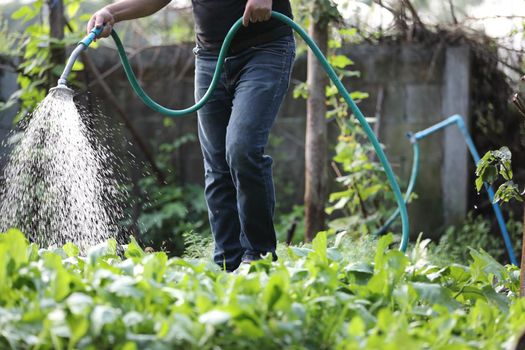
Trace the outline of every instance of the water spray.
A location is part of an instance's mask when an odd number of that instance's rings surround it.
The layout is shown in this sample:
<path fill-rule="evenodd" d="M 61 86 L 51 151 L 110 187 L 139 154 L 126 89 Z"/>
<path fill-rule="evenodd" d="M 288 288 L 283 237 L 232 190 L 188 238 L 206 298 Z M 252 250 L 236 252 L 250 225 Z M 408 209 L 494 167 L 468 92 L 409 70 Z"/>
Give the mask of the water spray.
<path fill-rule="evenodd" d="M 361 111 L 353 100 L 334 70 L 316 44 L 303 28 L 288 17 L 273 10 L 272 17 L 291 27 L 305 41 L 321 64 L 331 80 L 334 84 L 354 115 L 358 120 L 365 133 L 372 144 L 384 170 L 396 200 L 402 223 L 402 236 L 399 249 L 405 253 L 408 245 L 409 235 L 409 222 L 406 204 L 390 164 L 376 136 Z M 231 43 L 236 33 L 242 26 L 242 17 L 231 28 L 225 38 L 218 57 L 214 75 L 209 87 L 204 96 L 192 106 L 181 110 L 169 109 L 159 104 L 149 97 L 139 84 L 126 55 L 123 45 L 115 30 L 112 30 L 111 35 L 116 45 L 126 75 L 133 89 L 140 99 L 149 107 L 163 115 L 171 117 L 182 117 L 197 111 L 207 103 L 219 81 L 224 61 L 226 57 Z M 94 29 L 81 41 L 71 54 L 57 85 L 54 89 L 67 90 L 71 91 L 67 86 L 67 79 L 78 56 L 102 33 L 103 27 Z"/>

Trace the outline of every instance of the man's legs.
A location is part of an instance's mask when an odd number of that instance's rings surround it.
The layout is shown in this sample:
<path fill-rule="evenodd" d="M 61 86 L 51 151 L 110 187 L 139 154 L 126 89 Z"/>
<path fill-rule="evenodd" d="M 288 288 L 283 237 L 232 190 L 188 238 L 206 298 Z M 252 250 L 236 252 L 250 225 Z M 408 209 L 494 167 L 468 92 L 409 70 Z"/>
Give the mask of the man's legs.
<path fill-rule="evenodd" d="M 205 177 L 205 195 L 208 208 L 210 223 L 215 242 L 214 261 L 220 266 L 229 271 L 236 269 L 240 263 L 244 250 L 239 241 L 240 229 L 239 218 L 237 208 L 236 192 L 231 176 L 229 167 L 226 161 L 225 148 L 226 132 L 232 109 L 232 99 L 225 86 L 225 76 L 224 74 L 212 97 L 206 105 L 198 111 L 199 138 L 204 159 Z M 195 97 L 198 101 L 206 92 L 212 79 L 217 57 L 195 49 L 196 56 L 195 85 Z"/>
<path fill-rule="evenodd" d="M 225 66 L 228 77 L 235 90 L 231 114 L 226 133 L 226 160 L 231 172 L 237 195 L 237 208 L 240 225 L 240 243 L 245 250 L 243 260 L 249 261 L 258 259 L 263 254 L 271 252 L 275 259 L 276 239 L 273 221 L 275 197 L 272 175 L 272 157 L 263 154 L 268 141 L 269 133 L 287 90 L 289 83 L 291 69 L 295 55 L 295 43 L 292 36 L 275 40 L 270 43 L 251 48 L 249 53 L 233 57 Z"/>

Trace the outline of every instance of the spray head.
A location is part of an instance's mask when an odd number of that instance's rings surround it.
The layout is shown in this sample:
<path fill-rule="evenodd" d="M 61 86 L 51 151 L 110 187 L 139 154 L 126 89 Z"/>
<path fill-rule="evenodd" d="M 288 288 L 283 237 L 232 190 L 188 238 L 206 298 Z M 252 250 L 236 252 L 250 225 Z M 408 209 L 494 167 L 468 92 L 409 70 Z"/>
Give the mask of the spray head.
<path fill-rule="evenodd" d="M 59 83 L 56 87 L 49 89 L 50 93 L 55 91 L 59 91 L 62 93 L 69 94 L 72 96 L 74 93 L 75 92 L 64 84 L 59 82 Z"/>

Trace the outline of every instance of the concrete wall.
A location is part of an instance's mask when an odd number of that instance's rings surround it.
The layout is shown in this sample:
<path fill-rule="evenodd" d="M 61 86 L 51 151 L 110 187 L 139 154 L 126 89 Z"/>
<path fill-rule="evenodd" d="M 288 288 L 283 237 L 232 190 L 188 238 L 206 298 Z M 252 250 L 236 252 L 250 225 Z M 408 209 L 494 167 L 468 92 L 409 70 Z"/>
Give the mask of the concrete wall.
<path fill-rule="evenodd" d="M 13 122 L 19 107 L 15 105 L 8 109 L 0 112 L 0 169 L 2 169 L 6 160 L 6 152 L 7 146 L 4 141 L 6 140 L 9 132 L 12 128 Z M 17 75 L 12 71 L 0 69 L 0 101 L 4 102 L 8 100 L 12 93 L 18 89 L 17 82 Z M 2 61 L 0 57 L 0 64 Z"/>
<path fill-rule="evenodd" d="M 369 92 L 371 97 L 361 104 L 366 116 L 374 116 L 380 110 L 378 132 L 380 141 L 386 145 L 386 152 L 396 172 L 405 183 L 408 181 L 412 164 L 412 152 L 410 143 L 406 140 L 406 133 L 419 131 L 457 113 L 464 115 L 467 127 L 469 123 L 468 107 L 470 102 L 470 55 L 468 47 L 425 46 L 418 44 L 404 44 L 383 46 L 362 45 L 345 50 L 347 55 L 356 62 L 356 68 L 362 72 L 362 78 L 355 82 L 350 82 L 350 88 Z M 417 199 L 409 208 L 412 232 L 415 236 L 419 232 L 434 236 L 445 226 L 458 222 L 466 216 L 468 201 L 468 186 L 472 186 L 469 176 L 471 170 L 471 163 L 464 140 L 454 126 L 436 134 L 420 141 L 421 153 L 420 170 L 416 187 Z"/>
<path fill-rule="evenodd" d="M 463 47 L 425 46 L 418 44 L 364 45 L 344 49 L 345 53 L 356 63 L 354 68 L 361 71 L 361 78 L 344 81 L 349 90 L 367 91 L 371 97 L 359 104 L 367 117 L 377 116 L 379 121 L 375 127 L 397 174 L 402 180 L 403 190 L 409 178 L 412 158 L 411 147 L 405 136 L 408 131 L 419 131 L 455 113 L 461 113 L 468 117 L 470 60 L 468 49 Z M 419 197 L 410 207 L 411 230 L 416 236 L 421 230 L 430 235 L 436 235 L 440 229 L 466 215 L 469 162 L 464 144 L 454 129 L 443 133 L 439 133 L 421 142 L 421 169 L 415 191 Z M 303 171 L 304 163 L 305 101 L 293 99 L 291 92 L 296 83 L 305 80 L 306 68 L 305 56 L 296 60 L 290 92 L 284 102 L 271 136 L 268 152 L 275 158 L 274 173 L 276 178 L 278 203 L 285 207 L 302 202 L 304 183 Z M 180 47 L 158 47 L 145 50 L 134 56 L 132 63 L 143 86 L 153 98 L 164 105 L 179 108 L 191 105 L 193 101 L 193 86 L 194 58 L 190 46 Z M 146 107 L 133 93 L 120 67 L 106 78 L 121 105 L 145 140 L 155 147 L 164 142 L 170 142 L 190 133 L 196 134 L 196 118 L 191 117 L 174 120 L 174 126 L 165 127 L 163 118 Z M 203 175 L 200 149 L 196 141 L 180 148 L 174 158 L 174 168 L 182 181 L 202 183 Z M 114 50 L 102 48 L 89 53 L 100 71 L 105 72 L 120 63 Z M 116 108 L 106 99 L 100 86 L 93 84 L 90 88 L 92 97 L 98 98 L 104 114 L 118 119 Z M 121 145 L 127 145 L 129 137 L 119 136 Z M 95 77 L 88 75 L 84 77 L 93 83 Z"/>

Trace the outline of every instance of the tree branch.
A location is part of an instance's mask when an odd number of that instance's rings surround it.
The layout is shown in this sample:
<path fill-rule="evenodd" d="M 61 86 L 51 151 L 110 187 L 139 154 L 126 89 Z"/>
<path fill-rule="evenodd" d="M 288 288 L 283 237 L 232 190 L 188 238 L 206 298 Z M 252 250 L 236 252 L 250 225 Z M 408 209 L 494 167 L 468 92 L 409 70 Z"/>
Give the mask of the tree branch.
<path fill-rule="evenodd" d="M 453 0 L 448 0 L 451 16 L 453 20 L 453 22 L 456 26 L 458 23 L 458 22 L 457 18 L 455 14 L 455 8 L 454 10 Z"/>
<path fill-rule="evenodd" d="M 426 30 L 426 27 L 420 18 L 417 12 L 412 4 L 410 0 L 402 0 L 402 2 L 408 9 L 411 14 L 415 24 L 417 24 L 424 30 Z"/>
<path fill-rule="evenodd" d="M 494 19 L 525 19 L 525 16 L 513 15 L 492 15 L 494 16 L 476 17 L 472 17 L 468 16 L 463 19 L 465 21 L 472 20 L 476 21 L 480 21 Z"/>

